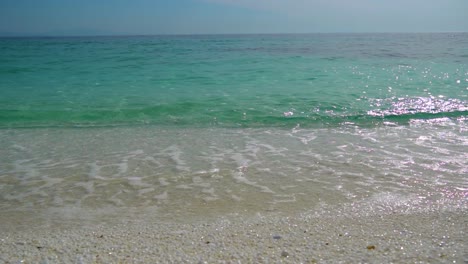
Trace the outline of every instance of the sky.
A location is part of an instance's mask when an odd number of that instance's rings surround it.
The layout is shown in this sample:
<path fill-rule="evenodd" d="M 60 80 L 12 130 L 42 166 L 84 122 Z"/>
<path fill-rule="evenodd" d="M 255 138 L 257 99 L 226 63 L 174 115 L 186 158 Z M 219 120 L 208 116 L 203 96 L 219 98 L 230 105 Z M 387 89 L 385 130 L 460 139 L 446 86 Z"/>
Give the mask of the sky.
<path fill-rule="evenodd" d="M 0 0 L 0 35 L 6 36 L 29 35 L 124 35 L 169 34 L 224 34 L 247 33 L 305 33 L 354 32 L 468 32 L 468 0 Z"/>

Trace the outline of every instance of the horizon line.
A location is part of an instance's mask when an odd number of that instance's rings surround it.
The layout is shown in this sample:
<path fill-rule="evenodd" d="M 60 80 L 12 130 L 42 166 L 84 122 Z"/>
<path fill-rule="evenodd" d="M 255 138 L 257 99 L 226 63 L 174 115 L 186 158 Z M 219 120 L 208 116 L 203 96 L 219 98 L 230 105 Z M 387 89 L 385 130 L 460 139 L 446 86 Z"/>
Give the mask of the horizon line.
<path fill-rule="evenodd" d="M 389 31 L 379 32 L 340 32 L 303 32 L 289 33 L 285 32 L 273 33 L 151 33 L 145 34 L 123 33 L 117 33 L 89 34 L 62 34 L 32 34 L 0 33 L 0 38 L 63 38 L 86 37 L 138 37 L 165 36 L 226 36 L 233 35 L 231 36 L 242 35 L 303 35 L 324 34 L 322 35 L 331 34 L 329 35 L 336 34 L 386 34 L 453 34 L 468 33 L 468 31 L 437 31 L 431 32 L 427 31 L 423 32 L 416 32 L 418 31 L 410 32 Z"/>

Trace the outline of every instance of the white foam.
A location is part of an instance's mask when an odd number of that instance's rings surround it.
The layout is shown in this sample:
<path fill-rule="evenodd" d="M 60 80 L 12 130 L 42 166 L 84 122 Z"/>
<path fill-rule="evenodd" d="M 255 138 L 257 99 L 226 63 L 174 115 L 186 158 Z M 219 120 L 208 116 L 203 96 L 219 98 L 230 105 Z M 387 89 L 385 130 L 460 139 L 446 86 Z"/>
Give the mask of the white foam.
<path fill-rule="evenodd" d="M 94 193 L 95 189 L 94 186 L 94 182 L 92 181 L 89 181 L 85 182 L 79 182 L 75 184 L 75 185 L 79 187 L 83 187 L 85 190 L 87 194 L 91 194 Z"/>
<path fill-rule="evenodd" d="M 105 179 L 105 178 L 100 176 L 100 174 L 101 166 L 97 165 L 97 162 L 91 162 L 93 163 L 88 163 L 89 168 L 88 177 L 91 179 Z"/>
<path fill-rule="evenodd" d="M 162 186 L 168 186 L 170 184 L 167 180 L 166 178 L 159 178 L 159 184 Z"/>
<path fill-rule="evenodd" d="M 164 192 L 158 195 L 155 195 L 153 198 L 157 200 L 159 202 L 166 202 L 164 201 L 168 200 L 168 193 L 169 192 L 165 191 Z"/>
<path fill-rule="evenodd" d="M 155 190 L 155 188 L 146 188 L 138 190 L 138 195 L 141 196 L 147 193 L 154 192 Z"/>
<path fill-rule="evenodd" d="M 175 166 L 176 169 L 180 171 L 190 171 L 190 169 L 186 164 L 185 160 L 182 159 L 183 152 L 178 146 L 174 145 L 171 146 L 163 150 L 163 153 L 169 156 L 170 159 L 174 162 Z"/>
<path fill-rule="evenodd" d="M 261 192 L 270 193 L 274 193 L 269 187 L 260 185 L 255 182 L 251 181 L 245 177 L 244 173 L 242 172 L 233 172 L 232 174 L 234 179 L 239 183 L 240 183 L 252 186 L 257 188 L 260 189 Z"/>
<path fill-rule="evenodd" d="M 288 134 L 292 137 L 297 139 L 302 143 L 305 145 L 306 145 L 310 144 L 308 143 L 316 139 L 318 137 L 314 134 L 316 133 L 305 133 L 307 134 L 301 133 L 301 135 L 294 135 L 298 132 L 296 131 L 291 134 Z"/>

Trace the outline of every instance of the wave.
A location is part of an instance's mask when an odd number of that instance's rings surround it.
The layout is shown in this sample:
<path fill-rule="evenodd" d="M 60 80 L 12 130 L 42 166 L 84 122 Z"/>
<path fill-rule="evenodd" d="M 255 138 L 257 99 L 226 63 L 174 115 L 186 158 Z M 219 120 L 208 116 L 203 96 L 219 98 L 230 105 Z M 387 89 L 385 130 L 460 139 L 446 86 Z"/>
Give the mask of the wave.
<path fill-rule="evenodd" d="M 216 102 L 212 100 L 208 101 L 180 102 L 148 106 L 111 108 L 97 107 L 85 107 L 78 109 L 55 109 L 51 110 L 37 109 L 0 109 L 0 128 L 57 127 L 89 127 L 145 125 L 200 127 L 243 127 L 247 128 L 264 127 L 282 127 L 289 128 L 299 125 L 303 127 L 334 127 L 343 125 L 374 126 L 391 123 L 397 125 L 407 125 L 413 120 L 424 120 L 446 118 L 454 120 L 465 120 L 468 115 L 468 102 L 457 99 L 427 97 L 403 98 L 371 99 L 367 108 L 358 109 L 343 105 L 341 107 L 327 106 L 323 104 L 319 107 L 315 105 L 302 106 L 304 102 L 301 102 L 302 108 L 292 108 L 290 102 L 277 105 L 269 105 L 264 102 L 259 102 L 257 107 L 220 101 Z"/>
<path fill-rule="evenodd" d="M 447 99 L 443 97 L 435 98 L 437 97 L 420 97 L 410 98 L 412 97 L 398 98 L 393 97 L 386 99 L 375 99 L 373 104 L 384 108 L 380 109 L 370 110 L 367 113 L 371 116 L 380 116 L 384 117 L 393 116 L 415 115 L 422 114 L 437 114 L 441 113 L 464 112 L 468 111 L 468 103 L 458 99 Z"/>

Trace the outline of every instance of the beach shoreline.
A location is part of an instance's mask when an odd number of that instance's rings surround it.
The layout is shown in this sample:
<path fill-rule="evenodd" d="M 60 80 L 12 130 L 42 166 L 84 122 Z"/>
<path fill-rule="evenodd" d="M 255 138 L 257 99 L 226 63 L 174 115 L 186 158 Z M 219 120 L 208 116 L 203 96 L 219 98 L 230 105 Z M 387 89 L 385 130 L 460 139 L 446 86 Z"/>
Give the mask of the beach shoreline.
<path fill-rule="evenodd" d="M 1 61 L 0 110 L 0 263 L 410 263 L 467 263 L 468 165 L 468 79 L 467 34 L 370 34 L 353 34 L 158 36 L 5 39 L 0 42 L 0 50 L 5 51 Z"/>
<path fill-rule="evenodd" d="M 452 210 L 374 213 L 370 215 L 346 214 L 317 216 L 309 213 L 286 216 L 267 214 L 251 216 L 225 216 L 205 222 L 200 221 L 191 223 L 163 223 L 146 219 L 129 219 L 119 224 L 101 224 L 62 229 L 58 228 L 26 229 L 19 231 L 1 229 L 0 261 L 4 263 L 252 263 L 436 263 L 466 263 L 468 259 L 468 242 L 465 236 L 468 225 L 468 212 L 462 208 Z"/>

